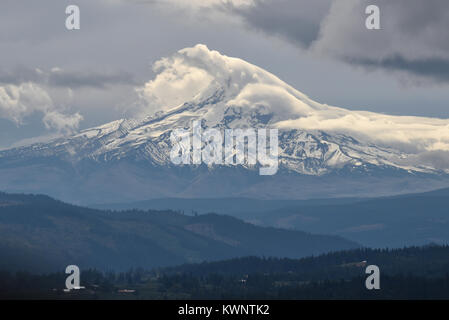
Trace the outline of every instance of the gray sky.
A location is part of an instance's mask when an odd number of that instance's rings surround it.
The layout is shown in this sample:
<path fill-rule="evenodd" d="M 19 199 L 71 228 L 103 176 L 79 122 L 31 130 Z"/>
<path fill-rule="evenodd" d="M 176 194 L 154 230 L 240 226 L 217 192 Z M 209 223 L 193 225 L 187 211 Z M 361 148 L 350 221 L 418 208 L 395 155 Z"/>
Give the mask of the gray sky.
<path fill-rule="evenodd" d="M 170 0 L 161 1 L 131 0 L 62 1 L 2 0 L 0 6 L 0 147 L 7 147 L 22 141 L 86 128 L 130 115 L 137 98 L 135 90 L 154 77 L 151 63 L 180 49 L 201 43 L 224 54 L 241 58 L 266 69 L 319 102 L 351 109 L 360 109 L 398 115 L 418 115 L 449 118 L 449 2 L 445 0 L 374 0 L 370 1 L 358 0 L 335 1 L 329 0 L 235 0 L 231 1 L 213 0 L 196 1 Z M 367 30 L 364 26 L 365 15 L 364 10 L 368 4 L 378 4 L 381 10 L 381 30 Z M 79 5 L 81 12 L 81 30 L 69 31 L 65 28 L 65 7 L 71 4 Z M 14 103 L 14 97 L 20 97 L 20 101 Z"/>

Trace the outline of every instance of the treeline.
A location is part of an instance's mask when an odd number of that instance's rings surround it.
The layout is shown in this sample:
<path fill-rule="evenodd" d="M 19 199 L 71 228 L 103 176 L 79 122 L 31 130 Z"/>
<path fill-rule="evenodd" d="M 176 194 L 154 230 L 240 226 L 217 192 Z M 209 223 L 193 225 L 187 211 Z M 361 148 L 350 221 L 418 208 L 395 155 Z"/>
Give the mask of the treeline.
<path fill-rule="evenodd" d="M 333 278 L 337 277 L 354 276 L 354 270 L 358 270 L 363 263 L 378 265 L 384 273 L 393 275 L 402 274 L 432 277 L 444 276 L 449 270 L 449 246 L 431 244 L 426 246 L 418 247 L 417 246 L 397 249 L 379 249 L 363 248 L 324 254 L 314 257 L 309 257 L 300 259 L 247 257 L 239 258 L 216 262 L 206 262 L 198 264 L 190 264 L 169 268 L 159 269 L 160 273 L 169 275 L 178 274 L 188 274 L 196 276 L 214 273 L 227 275 L 264 273 L 275 274 L 292 273 L 303 276 L 305 280 L 322 280 L 328 277 Z"/>
<path fill-rule="evenodd" d="M 220 275 L 210 275 L 203 277 L 195 277 L 187 275 L 179 275 L 181 276 L 165 277 L 160 281 L 164 289 L 158 298 L 179 299 L 278 299 L 284 300 L 297 299 L 449 299 L 449 275 L 439 278 L 431 278 L 399 275 L 393 276 L 385 275 L 381 277 L 381 290 L 367 290 L 365 286 L 365 277 L 359 276 L 346 280 L 342 279 L 317 281 L 301 281 L 292 276 L 287 279 L 278 275 L 250 275 L 245 279 Z"/>
<path fill-rule="evenodd" d="M 284 300 L 295 299 L 449 299 L 449 274 L 443 277 L 430 278 L 419 276 L 381 275 L 381 290 L 370 290 L 365 289 L 365 276 L 359 276 L 349 279 L 328 279 L 321 281 L 301 281 L 293 274 L 267 274 L 247 275 L 243 277 L 215 274 L 211 274 L 204 276 L 194 276 L 185 274 L 168 276 L 164 275 L 157 279 L 137 279 L 135 272 L 124 273 L 108 278 L 105 274 L 94 271 L 90 271 L 82 275 L 82 284 L 87 288 L 66 293 L 62 289 L 65 279 L 65 274 L 40 275 L 40 276 L 18 273 L 13 275 L 0 272 L 0 283 L 2 287 L 0 293 L 0 299 L 207 299 L 280 299 Z M 93 279 L 87 276 L 90 272 L 97 273 Z"/>
<path fill-rule="evenodd" d="M 302 259 L 284 259 L 249 257 L 216 262 L 187 265 L 171 268 L 147 270 L 141 269 L 133 269 L 126 272 L 103 272 L 96 270 L 83 270 L 81 276 L 81 284 L 86 289 L 67 293 L 63 291 L 67 275 L 63 273 L 36 275 L 20 272 L 16 273 L 0 272 L 0 298 L 95 299 L 449 299 L 449 246 L 430 245 L 423 247 L 414 247 L 390 250 L 384 249 L 360 249 L 333 253 Z M 380 267 L 381 290 L 367 290 L 365 286 L 365 267 L 371 263 Z"/>

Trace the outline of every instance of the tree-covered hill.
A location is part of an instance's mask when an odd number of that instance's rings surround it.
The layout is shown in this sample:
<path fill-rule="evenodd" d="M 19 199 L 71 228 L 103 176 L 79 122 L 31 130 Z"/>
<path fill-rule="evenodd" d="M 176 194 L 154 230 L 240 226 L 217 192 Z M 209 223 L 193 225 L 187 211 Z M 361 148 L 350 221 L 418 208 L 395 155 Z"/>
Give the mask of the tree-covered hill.
<path fill-rule="evenodd" d="M 8 194 L 1 193 L 0 198 L 0 270 L 27 270 L 35 273 L 62 270 L 68 265 L 75 264 L 83 268 L 98 268 L 102 270 L 126 270 L 133 267 L 149 268 L 223 259 L 252 255 L 296 258 L 328 252 L 359 247 L 356 243 L 336 236 L 314 235 L 297 231 L 259 227 L 228 216 L 212 214 L 188 216 L 181 212 L 165 211 L 103 211 L 76 206 L 64 203 L 45 196 Z"/>

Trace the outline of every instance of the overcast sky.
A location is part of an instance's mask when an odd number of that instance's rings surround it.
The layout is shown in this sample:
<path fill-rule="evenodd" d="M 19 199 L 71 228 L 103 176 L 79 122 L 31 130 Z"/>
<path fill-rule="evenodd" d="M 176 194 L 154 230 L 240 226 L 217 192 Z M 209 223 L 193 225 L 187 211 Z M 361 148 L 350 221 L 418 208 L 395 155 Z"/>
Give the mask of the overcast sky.
<path fill-rule="evenodd" d="M 179 50 L 200 43 L 229 56 L 242 58 L 271 72 L 316 101 L 350 109 L 368 110 L 396 115 L 422 115 L 449 119 L 449 0 L 347 0 L 343 1 L 321 0 L 235 0 L 231 1 L 211 0 L 95 0 L 64 1 L 44 0 L 1 0 L 0 8 L 0 147 L 6 147 L 41 137 L 67 133 L 132 115 L 137 98 L 136 90 L 154 77 L 151 67 L 154 62 Z M 370 4 L 379 5 L 381 12 L 381 30 L 366 30 L 365 25 L 365 7 Z M 73 3 L 81 9 L 81 30 L 68 31 L 65 27 L 65 8 Z"/>

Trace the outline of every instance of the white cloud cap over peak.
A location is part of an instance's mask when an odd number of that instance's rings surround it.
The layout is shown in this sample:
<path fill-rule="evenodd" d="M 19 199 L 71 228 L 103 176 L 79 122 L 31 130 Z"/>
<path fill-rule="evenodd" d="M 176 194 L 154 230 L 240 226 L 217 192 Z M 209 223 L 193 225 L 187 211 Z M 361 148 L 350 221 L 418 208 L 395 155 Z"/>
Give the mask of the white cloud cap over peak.
<path fill-rule="evenodd" d="M 330 131 L 348 134 L 362 140 L 398 147 L 406 152 L 415 153 L 437 151 L 449 151 L 449 119 L 443 119 L 406 116 L 393 116 L 371 112 L 349 110 L 317 103 L 270 73 L 241 59 L 225 56 L 200 44 L 190 48 L 182 49 L 170 57 L 162 59 L 155 63 L 154 70 L 158 73 L 154 80 L 147 82 L 140 92 L 146 104 L 146 114 L 161 110 L 166 111 L 187 102 L 201 102 L 220 90 L 224 93 L 222 99 L 209 107 L 210 111 L 203 116 L 210 118 L 220 118 L 230 106 L 240 108 L 246 112 L 256 109 L 272 116 L 271 124 L 283 128 Z"/>
<path fill-rule="evenodd" d="M 251 108 L 263 105 L 280 120 L 289 119 L 295 115 L 306 114 L 312 111 L 311 106 L 321 109 L 321 105 L 316 103 L 272 74 L 241 59 L 225 56 L 214 50 L 209 50 L 204 44 L 199 44 L 191 48 L 182 49 L 170 57 L 161 59 L 154 64 L 154 71 L 158 73 L 154 80 L 149 81 L 139 91 L 146 107 L 145 112 L 150 113 L 161 110 L 168 110 L 187 102 L 197 102 L 208 98 L 218 90 L 223 90 L 225 96 L 217 108 L 231 106 Z"/>

